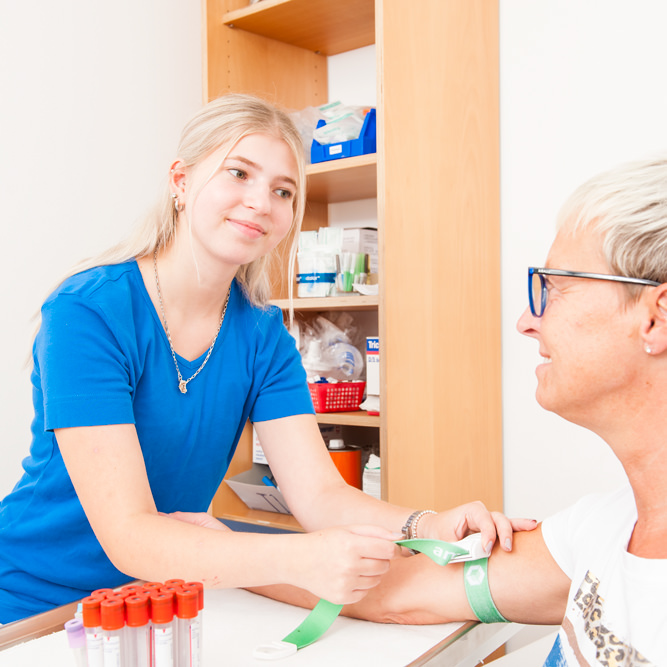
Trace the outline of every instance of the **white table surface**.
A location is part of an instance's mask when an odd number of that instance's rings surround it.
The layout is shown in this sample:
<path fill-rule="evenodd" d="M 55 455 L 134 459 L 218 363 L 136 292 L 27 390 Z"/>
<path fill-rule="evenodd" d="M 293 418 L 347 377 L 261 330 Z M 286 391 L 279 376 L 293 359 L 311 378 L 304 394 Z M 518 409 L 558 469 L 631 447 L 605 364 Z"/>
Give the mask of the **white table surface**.
<path fill-rule="evenodd" d="M 203 667 L 231 666 L 236 667 L 273 665 L 288 667 L 312 666 L 323 667 L 344 665 L 348 667 L 378 665 L 385 667 L 406 667 L 461 628 L 463 623 L 422 626 L 405 626 L 390 624 L 380 624 L 339 617 L 321 639 L 290 657 L 275 661 L 259 660 L 252 657 L 254 647 L 264 642 L 281 639 L 298 626 L 309 611 L 259 596 L 244 590 L 228 589 L 205 592 L 203 639 Z M 52 667 L 72 667 L 74 663 L 64 630 L 0 651 L 0 667 L 34 667 L 45 665 Z"/>

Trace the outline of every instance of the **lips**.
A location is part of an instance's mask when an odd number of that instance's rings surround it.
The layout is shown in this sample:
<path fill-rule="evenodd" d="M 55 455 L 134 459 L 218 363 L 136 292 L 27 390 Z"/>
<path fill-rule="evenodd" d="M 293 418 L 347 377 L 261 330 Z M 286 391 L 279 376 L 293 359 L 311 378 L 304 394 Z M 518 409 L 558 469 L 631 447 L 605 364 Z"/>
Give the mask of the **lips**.
<path fill-rule="evenodd" d="M 246 220 L 232 219 L 228 219 L 228 222 L 245 235 L 253 238 L 257 238 L 266 234 L 265 229 L 260 225 Z"/>

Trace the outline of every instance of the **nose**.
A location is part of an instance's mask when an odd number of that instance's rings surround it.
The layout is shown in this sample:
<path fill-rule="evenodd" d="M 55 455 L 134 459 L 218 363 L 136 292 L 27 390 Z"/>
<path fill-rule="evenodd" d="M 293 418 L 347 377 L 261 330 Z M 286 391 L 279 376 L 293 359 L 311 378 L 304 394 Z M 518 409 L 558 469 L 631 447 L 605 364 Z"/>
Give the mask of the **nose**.
<path fill-rule="evenodd" d="M 244 204 L 258 213 L 265 214 L 270 211 L 270 191 L 268 186 L 261 181 L 261 178 L 247 184 L 244 199 Z"/>
<path fill-rule="evenodd" d="M 519 333 L 532 337 L 536 336 L 539 331 L 540 323 L 540 319 L 532 315 L 530 307 L 526 307 L 526 308 L 518 320 L 516 326 Z"/>

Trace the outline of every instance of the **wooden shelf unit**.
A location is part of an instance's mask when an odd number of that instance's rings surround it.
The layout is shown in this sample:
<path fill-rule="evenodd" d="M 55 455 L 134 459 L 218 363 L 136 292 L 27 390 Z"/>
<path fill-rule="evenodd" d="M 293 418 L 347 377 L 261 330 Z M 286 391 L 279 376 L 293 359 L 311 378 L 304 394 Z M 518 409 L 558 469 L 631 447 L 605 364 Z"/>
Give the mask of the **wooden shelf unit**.
<path fill-rule="evenodd" d="M 501 408 L 498 0 L 343 0 L 264 0 L 248 7 L 247 0 L 206 0 L 205 95 L 209 99 L 230 91 L 255 93 L 291 110 L 327 103 L 327 56 L 375 43 L 377 56 L 378 122 L 378 154 L 312 165 L 308 168 L 308 209 L 303 229 L 315 229 L 326 224 L 328 203 L 378 197 L 380 292 L 378 297 L 350 297 L 355 302 L 303 299 L 294 304 L 297 310 L 378 309 L 381 350 L 381 417 L 345 412 L 317 416 L 320 423 L 360 424 L 380 428 L 383 498 L 400 505 L 440 509 L 478 498 L 494 509 L 502 509 L 502 435 Z M 228 475 L 249 467 L 246 444 L 241 444 Z M 227 486 L 223 485 L 213 513 L 228 516 Z M 249 520 L 246 507 L 232 509 Z"/>

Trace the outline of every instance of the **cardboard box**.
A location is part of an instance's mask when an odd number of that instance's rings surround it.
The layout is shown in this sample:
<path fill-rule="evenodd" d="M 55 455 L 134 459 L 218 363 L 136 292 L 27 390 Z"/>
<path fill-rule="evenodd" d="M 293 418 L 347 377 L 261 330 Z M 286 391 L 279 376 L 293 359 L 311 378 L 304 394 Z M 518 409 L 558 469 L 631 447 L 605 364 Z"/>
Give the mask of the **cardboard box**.
<path fill-rule="evenodd" d="M 268 486 L 262 481 L 263 477 L 270 475 L 270 470 L 268 466 L 254 463 L 251 468 L 225 481 L 241 500 L 251 509 L 287 514 L 291 513 L 279 489 L 274 486 Z"/>
<path fill-rule="evenodd" d="M 369 228 L 344 228 L 342 234 L 342 241 L 341 250 L 344 252 L 363 253 L 369 255 L 370 273 L 377 274 L 379 265 L 378 256 L 378 233 L 377 229 Z"/>
<path fill-rule="evenodd" d="M 366 391 L 368 395 L 380 396 L 380 360 L 379 337 L 366 337 Z"/>

